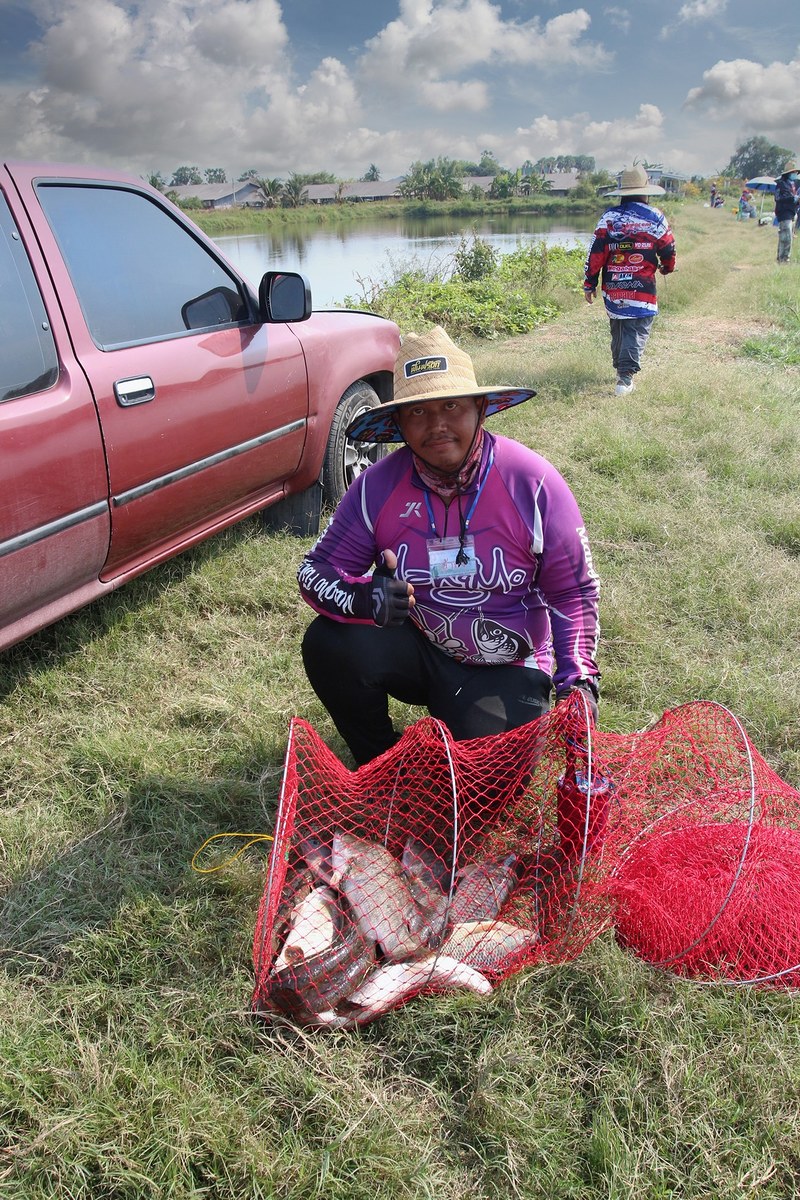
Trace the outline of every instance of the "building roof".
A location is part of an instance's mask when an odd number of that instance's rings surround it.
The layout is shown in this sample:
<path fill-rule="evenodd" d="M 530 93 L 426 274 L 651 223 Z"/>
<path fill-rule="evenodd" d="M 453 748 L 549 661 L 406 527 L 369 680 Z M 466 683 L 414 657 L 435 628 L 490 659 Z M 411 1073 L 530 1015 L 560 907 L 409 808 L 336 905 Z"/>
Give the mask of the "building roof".
<path fill-rule="evenodd" d="M 305 190 L 309 201 L 316 202 L 335 200 L 339 198 L 346 200 L 366 200 L 391 198 L 399 195 L 399 187 L 402 181 L 401 176 L 390 180 L 369 182 L 365 181 L 352 181 L 344 183 L 324 184 L 307 184 Z"/>
<path fill-rule="evenodd" d="M 307 184 L 304 189 L 307 200 L 313 203 L 326 203 L 340 200 L 361 201 L 393 198 L 401 196 L 400 189 L 404 176 L 372 182 L 352 181 L 341 183 Z M 167 187 L 165 191 L 177 193 L 179 200 L 197 199 L 204 207 L 228 207 L 238 204 L 244 204 L 261 198 L 258 188 L 251 180 L 235 183 L 184 185 Z M 541 178 L 550 183 L 550 191 L 555 194 L 568 192 L 574 189 L 580 181 L 580 176 L 575 172 L 555 172 L 544 174 Z M 466 193 L 475 186 L 485 193 L 490 191 L 495 177 L 491 175 L 475 176 L 465 175 L 462 181 L 463 189 Z"/>
<path fill-rule="evenodd" d="M 164 191 L 177 193 L 179 200 L 198 199 L 203 205 L 219 207 L 243 203 L 259 191 L 256 186 L 250 180 L 232 183 L 167 186 Z"/>

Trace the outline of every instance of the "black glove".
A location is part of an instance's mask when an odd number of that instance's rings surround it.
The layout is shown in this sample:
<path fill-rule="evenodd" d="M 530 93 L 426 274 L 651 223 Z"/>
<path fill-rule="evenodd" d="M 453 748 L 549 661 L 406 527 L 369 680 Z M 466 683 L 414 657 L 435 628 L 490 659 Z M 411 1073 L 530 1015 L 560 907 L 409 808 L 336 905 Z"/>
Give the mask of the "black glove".
<path fill-rule="evenodd" d="M 564 699 L 573 691 L 578 690 L 582 693 L 585 698 L 588 705 L 591 717 L 592 725 L 596 727 L 598 720 L 598 699 L 599 693 L 596 685 L 591 684 L 588 680 L 578 680 L 576 683 L 558 692 L 556 697 L 557 701 Z"/>
<path fill-rule="evenodd" d="M 371 601 L 372 609 L 372 618 L 375 624 L 382 627 L 399 626 L 404 622 L 409 612 L 410 602 L 407 582 L 396 579 L 394 570 L 383 564 L 374 570 L 372 577 Z"/>

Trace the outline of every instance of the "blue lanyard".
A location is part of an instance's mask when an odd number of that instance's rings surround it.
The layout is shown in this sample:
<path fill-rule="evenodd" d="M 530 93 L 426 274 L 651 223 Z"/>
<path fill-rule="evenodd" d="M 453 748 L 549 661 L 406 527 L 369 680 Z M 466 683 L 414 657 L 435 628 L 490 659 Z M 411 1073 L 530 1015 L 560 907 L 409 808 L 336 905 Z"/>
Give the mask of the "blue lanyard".
<path fill-rule="evenodd" d="M 463 536 L 467 534 L 469 525 L 493 464 L 494 449 L 491 444 L 485 470 L 471 505 L 463 522 Z M 437 537 L 434 517 L 428 489 L 425 488 L 425 502 L 433 538 Z"/>

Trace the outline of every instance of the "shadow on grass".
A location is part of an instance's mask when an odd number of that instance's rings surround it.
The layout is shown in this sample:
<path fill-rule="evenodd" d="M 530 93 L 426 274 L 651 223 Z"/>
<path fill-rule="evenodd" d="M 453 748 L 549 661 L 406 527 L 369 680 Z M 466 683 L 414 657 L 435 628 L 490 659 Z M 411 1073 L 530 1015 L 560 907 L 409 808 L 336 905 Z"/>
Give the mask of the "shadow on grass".
<path fill-rule="evenodd" d="M 271 842 L 259 842 L 219 871 L 209 875 L 192 870 L 192 858 L 211 835 L 236 831 L 270 833 L 282 776 L 282 761 L 276 756 L 270 761 L 243 761 L 231 780 L 211 784 L 156 777 L 143 777 L 129 790 L 126 800 L 55 859 L 12 882 L 0 899 L 0 958 L 8 975 L 53 980 L 79 974 L 101 982 L 126 971 L 136 975 L 185 979 L 199 970 L 212 971 L 225 960 L 247 958 Z M 198 865 L 208 868 L 232 859 L 244 841 L 227 839 L 212 843 Z"/>

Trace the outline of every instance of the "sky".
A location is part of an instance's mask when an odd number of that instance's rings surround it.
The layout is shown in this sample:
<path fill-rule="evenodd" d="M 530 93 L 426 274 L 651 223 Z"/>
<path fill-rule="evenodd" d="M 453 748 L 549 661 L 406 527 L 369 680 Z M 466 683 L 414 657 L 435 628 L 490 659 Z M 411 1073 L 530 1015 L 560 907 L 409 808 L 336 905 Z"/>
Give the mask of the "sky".
<path fill-rule="evenodd" d="M 610 3 L 594 0 L 575 7 L 557 0 L 179 0 L 0 0 L 0 143 L 4 158 L 95 164 L 146 176 L 158 171 L 168 180 L 178 166 L 222 167 L 231 179 L 252 168 L 267 177 L 328 170 L 340 179 L 358 179 L 374 164 L 383 180 L 403 175 L 413 162 L 441 156 L 477 162 L 486 149 L 511 170 L 550 154 L 589 155 L 612 173 L 638 162 L 661 163 L 666 170 L 707 177 L 721 171 L 741 143 L 756 135 L 800 153 L 800 19 L 789 0 L 644 0 Z"/>

